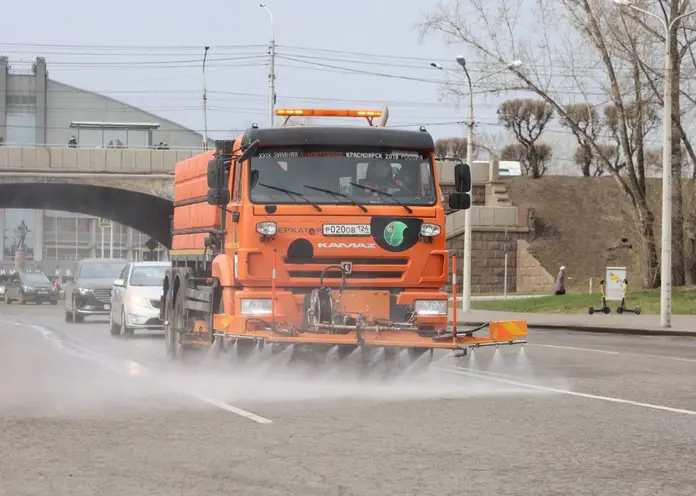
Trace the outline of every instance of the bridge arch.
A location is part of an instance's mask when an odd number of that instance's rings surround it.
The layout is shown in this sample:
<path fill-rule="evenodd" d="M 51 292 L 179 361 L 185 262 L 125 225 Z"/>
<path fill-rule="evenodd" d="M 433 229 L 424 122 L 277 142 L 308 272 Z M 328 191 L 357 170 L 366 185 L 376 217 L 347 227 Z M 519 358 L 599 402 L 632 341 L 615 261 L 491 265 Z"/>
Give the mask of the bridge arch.
<path fill-rule="evenodd" d="M 52 183 L 2 182 L 0 186 L 0 208 L 46 209 L 67 211 L 103 217 L 135 229 L 155 239 L 167 248 L 171 248 L 170 220 L 173 213 L 173 204 L 171 199 L 154 190 L 148 192 L 101 185 L 72 183 Z"/>

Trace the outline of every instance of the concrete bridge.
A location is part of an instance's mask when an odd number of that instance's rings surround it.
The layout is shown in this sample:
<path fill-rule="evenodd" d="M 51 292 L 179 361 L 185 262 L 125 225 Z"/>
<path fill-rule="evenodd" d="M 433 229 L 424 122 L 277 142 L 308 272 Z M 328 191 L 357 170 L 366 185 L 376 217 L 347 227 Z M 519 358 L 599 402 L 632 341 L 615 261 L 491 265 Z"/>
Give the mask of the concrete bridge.
<path fill-rule="evenodd" d="M 27 208 L 61 210 L 109 218 L 153 237 L 166 246 L 170 245 L 169 218 L 172 212 L 173 176 L 175 163 L 201 152 L 199 150 L 101 149 L 50 147 L 20 147 L 0 146 L 0 208 Z"/>

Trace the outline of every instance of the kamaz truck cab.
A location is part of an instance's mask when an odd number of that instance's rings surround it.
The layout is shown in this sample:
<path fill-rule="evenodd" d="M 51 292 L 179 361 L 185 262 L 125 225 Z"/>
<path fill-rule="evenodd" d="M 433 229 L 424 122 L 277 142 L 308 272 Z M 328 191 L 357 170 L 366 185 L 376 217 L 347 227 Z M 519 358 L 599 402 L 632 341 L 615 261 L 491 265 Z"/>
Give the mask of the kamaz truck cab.
<path fill-rule="evenodd" d="M 414 357 L 434 348 L 459 349 L 513 339 L 526 334 L 526 326 L 491 326 L 491 337 L 479 338 L 448 326 L 449 296 L 443 289 L 449 277 L 450 260 L 446 247 L 445 214 L 434 155 L 434 140 L 424 127 L 417 131 L 385 128 L 386 111 L 279 109 L 278 116 L 343 117 L 364 117 L 371 126 L 308 126 L 261 128 L 253 126 L 232 142 L 219 142 L 216 152 L 208 152 L 177 167 L 173 229 L 172 267 L 165 280 L 162 305 L 168 355 L 179 356 L 188 345 L 233 344 L 239 354 L 246 354 L 257 344 L 303 344 L 322 348 L 338 346 L 339 355 L 369 348 L 408 349 Z M 449 206 L 455 210 L 471 208 L 471 177 L 469 165 L 459 163 L 455 168 L 456 192 L 449 196 Z M 373 126 L 373 119 L 382 117 L 381 125 Z M 204 179 L 208 190 L 201 195 Z"/>

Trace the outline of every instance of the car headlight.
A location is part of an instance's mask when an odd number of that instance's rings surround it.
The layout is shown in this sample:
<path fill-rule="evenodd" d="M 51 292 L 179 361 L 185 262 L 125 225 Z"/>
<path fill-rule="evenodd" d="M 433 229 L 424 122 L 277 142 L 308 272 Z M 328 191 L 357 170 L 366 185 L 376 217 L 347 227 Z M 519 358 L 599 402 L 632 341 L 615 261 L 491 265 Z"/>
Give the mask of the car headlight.
<path fill-rule="evenodd" d="M 241 302 L 241 313 L 244 315 L 270 315 L 272 310 L 271 299 L 242 299 Z"/>
<path fill-rule="evenodd" d="M 83 288 L 77 288 L 77 291 L 82 295 L 86 295 L 90 290 L 91 289 Z"/>
<path fill-rule="evenodd" d="M 447 300 L 417 300 L 415 302 L 414 309 L 417 314 L 426 316 L 445 315 L 447 314 Z"/>
<path fill-rule="evenodd" d="M 433 237 L 439 235 L 441 232 L 441 227 L 436 224 L 427 223 L 421 224 L 420 235 L 428 237 Z"/>
<path fill-rule="evenodd" d="M 131 295 L 128 299 L 129 303 L 133 306 L 146 308 L 151 307 L 150 300 L 141 296 L 137 295 Z"/>
<path fill-rule="evenodd" d="M 266 221 L 268 222 L 263 222 L 257 223 L 256 227 L 256 231 L 260 234 L 267 236 L 274 236 L 277 232 L 277 226 L 275 222 Z"/>

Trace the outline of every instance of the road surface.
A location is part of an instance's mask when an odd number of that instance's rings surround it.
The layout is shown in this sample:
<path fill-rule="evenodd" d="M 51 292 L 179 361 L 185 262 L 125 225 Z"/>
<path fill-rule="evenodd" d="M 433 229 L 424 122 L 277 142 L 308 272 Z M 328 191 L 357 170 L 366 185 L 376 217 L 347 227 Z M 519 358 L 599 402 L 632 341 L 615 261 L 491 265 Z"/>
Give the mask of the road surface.
<path fill-rule="evenodd" d="M 482 351 L 459 361 L 438 357 L 428 371 L 414 371 L 396 380 L 357 376 L 351 368 L 339 369 L 328 366 L 311 371 L 285 362 L 284 354 L 267 359 L 255 355 L 246 366 L 226 357 L 181 364 L 166 363 L 161 336 L 112 339 L 104 322 L 65 324 L 60 307 L 0 305 L 0 493 L 11 495 L 302 495 L 577 495 L 692 495 L 696 493 L 696 341 L 688 338 L 628 337 L 554 331 L 532 332 L 524 353 L 511 349 Z"/>

